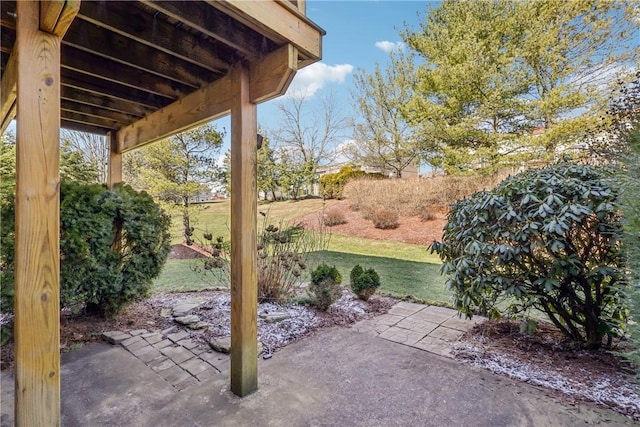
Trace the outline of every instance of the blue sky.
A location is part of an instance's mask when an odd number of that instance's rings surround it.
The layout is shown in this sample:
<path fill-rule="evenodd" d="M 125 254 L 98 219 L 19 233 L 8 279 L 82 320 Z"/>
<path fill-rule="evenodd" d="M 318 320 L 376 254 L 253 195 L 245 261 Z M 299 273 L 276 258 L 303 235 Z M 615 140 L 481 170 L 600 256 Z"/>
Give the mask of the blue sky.
<path fill-rule="evenodd" d="M 343 1 L 309 0 L 307 4 L 307 16 L 324 29 L 327 33 L 323 40 L 323 60 L 298 71 L 286 96 L 301 88 L 307 89 L 308 111 L 314 111 L 318 99 L 330 93 L 334 96 L 342 112 L 348 115 L 352 114 L 350 91 L 353 86 L 353 74 L 359 68 L 371 72 L 377 62 L 384 66 L 388 58 L 388 49 L 401 42 L 400 31 L 406 24 L 411 28 L 417 29 L 428 8 L 437 6 L 437 2 L 413 1 Z M 283 102 L 283 97 L 258 105 L 258 121 L 261 128 L 276 129 L 279 124 L 277 102 Z M 229 117 L 214 122 L 219 129 L 226 128 L 228 147 Z"/>

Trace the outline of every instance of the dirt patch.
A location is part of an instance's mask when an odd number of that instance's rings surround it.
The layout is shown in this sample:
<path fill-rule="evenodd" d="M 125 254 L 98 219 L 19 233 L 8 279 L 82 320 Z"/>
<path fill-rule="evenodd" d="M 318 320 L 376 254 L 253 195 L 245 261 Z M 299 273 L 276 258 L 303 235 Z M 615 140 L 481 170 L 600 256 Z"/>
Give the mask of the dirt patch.
<path fill-rule="evenodd" d="M 351 210 L 347 200 L 343 200 L 326 209 L 339 211 L 344 217 L 347 223 L 329 227 L 331 233 L 347 235 L 370 239 L 392 241 L 420 245 L 429 245 L 435 240 L 441 240 L 443 228 L 446 223 L 446 215 L 441 208 L 433 220 L 423 221 L 417 217 L 399 217 L 399 228 L 383 230 L 375 228 L 372 221 L 364 219 L 361 212 Z M 307 229 L 318 230 L 321 218 L 321 213 L 314 213 L 298 219 L 296 222 L 303 224 Z"/>
<path fill-rule="evenodd" d="M 208 255 L 203 250 L 198 247 L 194 245 L 190 246 L 183 244 L 176 244 L 171 247 L 171 250 L 168 256 L 168 259 L 193 259 L 206 258 Z"/>

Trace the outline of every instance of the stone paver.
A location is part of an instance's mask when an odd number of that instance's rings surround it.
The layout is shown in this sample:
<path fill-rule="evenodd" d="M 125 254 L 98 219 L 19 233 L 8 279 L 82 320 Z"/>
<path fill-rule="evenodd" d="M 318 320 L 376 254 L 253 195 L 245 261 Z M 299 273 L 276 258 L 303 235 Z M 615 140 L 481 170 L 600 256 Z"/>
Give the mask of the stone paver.
<path fill-rule="evenodd" d="M 412 346 L 423 338 L 427 334 L 422 332 L 417 332 L 393 326 L 381 333 L 379 337 L 395 342 L 403 344 Z"/>
<path fill-rule="evenodd" d="M 179 341 L 189 337 L 189 333 L 185 331 L 180 331 L 175 333 L 167 335 L 167 338 L 173 342 L 176 343 Z"/>
<path fill-rule="evenodd" d="M 130 334 L 119 331 L 108 331 L 101 334 L 102 339 L 112 344 L 116 345 L 121 343 L 130 338 L 132 338 Z"/>
<path fill-rule="evenodd" d="M 401 316 L 409 316 L 419 311 L 424 310 L 425 306 L 421 304 L 412 303 L 403 301 L 398 303 L 391 308 L 388 313 L 391 314 Z"/>
<path fill-rule="evenodd" d="M 193 340 L 186 338 L 188 339 L 182 339 L 176 343 L 184 347 L 189 350 L 191 350 L 196 347 L 197 347 L 197 342 L 196 344 Z"/>
<path fill-rule="evenodd" d="M 177 365 L 172 360 L 166 357 L 163 358 L 159 358 L 149 363 L 149 366 L 156 372 L 165 370 Z"/>
<path fill-rule="evenodd" d="M 148 343 L 143 339 L 140 340 L 129 345 L 125 347 L 136 356 L 141 353 L 139 353 L 141 349 L 150 348 L 152 348 L 150 344 Z M 141 352 L 143 353 L 144 351 Z"/>
<path fill-rule="evenodd" d="M 147 334 L 143 334 L 142 337 L 150 344 L 155 344 L 161 341 L 162 341 L 162 335 L 159 333 L 149 333 Z"/>
<path fill-rule="evenodd" d="M 447 342 L 453 342 L 457 341 L 460 337 L 462 335 L 460 331 L 442 326 L 440 326 L 434 330 L 428 335 L 431 337 L 440 339 Z"/>
<path fill-rule="evenodd" d="M 440 324 L 441 323 L 446 321 L 456 315 L 456 311 L 454 310 L 443 308 L 441 307 L 429 306 L 417 313 L 412 316 L 413 318 Z"/>
<path fill-rule="evenodd" d="M 102 334 L 103 339 L 115 345 L 120 344 L 173 386 L 176 390 L 183 390 L 197 383 L 206 381 L 230 369 L 230 355 L 198 347 L 197 343 L 192 340 L 188 332 L 172 327 L 163 331 L 150 332 L 144 329 L 129 332 L 111 331 Z M 393 306 L 388 313 L 358 322 L 354 325 L 354 329 L 363 333 L 451 358 L 451 345 L 476 324 L 487 319 L 475 316 L 473 320 L 461 319 L 456 311 L 445 307 L 430 306 L 402 301 Z M 212 341 L 231 341 L 227 338 Z M 260 354 L 262 345 L 258 342 Z"/>
<path fill-rule="evenodd" d="M 165 358 L 164 357 L 160 352 L 160 351 L 150 346 L 150 350 L 146 351 L 146 352 L 139 355 L 136 355 L 140 360 L 147 364 L 156 359 L 161 357 Z"/>
<path fill-rule="evenodd" d="M 431 336 L 427 336 L 415 344 L 414 347 L 433 353 L 438 354 L 442 356 L 451 358 L 451 343 Z"/>
<path fill-rule="evenodd" d="M 434 323 L 430 322 L 420 319 L 416 319 L 412 316 L 409 316 L 396 324 L 395 326 L 401 328 L 408 329 L 415 332 L 424 332 L 423 336 L 428 334 L 439 326 L 438 323 Z"/>
<path fill-rule="evenodd" d="M 153 344 L 154 348 L 159 349 L 160 349 L 173 345 L 173 342 L 167 339 L 166 339 Z"/>
<path fill-rule="evenodd" d="M 134 344 L 138 342 L 143 341 L 143 338 L 139 336 L 132 336 L 132 337 L 125 340 L 121 343 L 124 347 L 128 348 Z"/>
<path fill-rule="evenodd" d="M 205 371 L 202 372 L 197 375 L 196 376 L 197 379 L 202 382 L 212 378 L 220 374 L 221 373 L 217 369 L 212 367 L 208 367 Z"/>
<path fill-rule="evenodd" d="M 210 368 L 210 365 L 204 361 L 198 358 L 194 358 L 184 363 L 180 366 L 192 375 L 195 376 L 209 368 Z"/>
<path fill-rule="evenodd" d="M 405 318 L 405 316 L 389 314 L 384 314 L 382 315 L 377 317 L 371 320 L 373 321 L 378 325 L 383 325 L 392 326 L 394 325 Z"/>
<path fill-rule="evenodd" d="M 172 360 L 177 364 L 182 363 L 196 356 L 193 353 L 186 349 L 182 347 L 165 347 L 159 351 L 164 355 L 168 357 Z"/>
<path fill-rule="evenodd" d="M 176 365 L 166 369 L 158 372 L 166 381 L 173 385 L 178 384 L 184 381 L 192 376 L 187 372 L 177 365 Z"/>

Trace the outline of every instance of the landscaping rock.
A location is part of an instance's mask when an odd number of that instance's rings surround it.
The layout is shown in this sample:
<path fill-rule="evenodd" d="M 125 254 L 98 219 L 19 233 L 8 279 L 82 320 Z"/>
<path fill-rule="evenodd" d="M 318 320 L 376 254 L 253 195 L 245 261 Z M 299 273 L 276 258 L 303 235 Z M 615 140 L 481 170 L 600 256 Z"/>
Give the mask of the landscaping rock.
<path fill-rule="evenodd" d="M 218 337 L 216 338 L 212 338 L 209 343 L 212 349 L 218 352 L 222 353 L 229 354 L 231 349 L 231 337 Z M 257 351 L 258 355 L 262 354 L 263 350 L 263 346 L 261 342 L 258 342 L 257 347 Z"/>
<path fill-rule="evenodd" d="M 199 308 L 204 302 L 204 300 L 200 302 L 193 302 L 181 303 L 173 307 L 172 312 L 174 317 L 181 317 L 189 315 L 195 310 Z"/>
<path fill-rule="evenodd" d="M 218 352 L 229 354 L 231 347 L 231 337 L 218 337 L 216 338 L 212 338 L 209 343 L 212 349 Z"/>
<path fill-rule="evenodd" d="M 291 317 L 290 313 L 284 312 L 276 312 L 272 313 L 266 313 L 260 314 L 260 318 L 262 318 L 265 322 L 270 323 L 272 323 L 280 321 Z"/>
<path fill-rule="evenodd" d="M 111 344 L 115 345 L 119 344 L 128 339 L 132 337 L 129 333 L 125 333 L 121 331 L 110 331 L 101 333 L 101 338 L 105 341 L 109 342 Z"/>
<path fill-rule="evenodd" d="M 202 321 L 198 321 L 198 322 L 190 324 L 187 325 L 187 327 L 193 330 L 206 329 L 209 327 L 209 323 Z"/>
<path fill-rule="evenodd" d="M 200 321 L 200 317 L 196 315 L 186 315 L 188 316 L 176 317 L 173 319 L 178 323 L 185 325 L 189 325 L 197 323 Z"/>

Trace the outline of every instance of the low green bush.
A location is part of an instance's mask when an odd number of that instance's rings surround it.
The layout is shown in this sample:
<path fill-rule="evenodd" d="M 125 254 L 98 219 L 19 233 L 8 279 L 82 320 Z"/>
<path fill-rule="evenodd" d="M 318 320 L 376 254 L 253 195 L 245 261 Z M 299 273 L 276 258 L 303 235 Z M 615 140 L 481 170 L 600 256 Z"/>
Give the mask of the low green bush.
<path fill-rule="evenodd" d="M 60 283 L 60 305 L 75 312 L 85 311 L 110 316 L 120 311 L 130 303 L 147 295 L 151 287 L 152 279 L 158 276 L 170 251 L 169 218 L 146 192 L 137 192 L 128 186 L 117 186 L 113 191 L 98 185 L 86 185 L 72 182 L 62 184 L 60 194 Z M 14 203 L 12 194 L 2 199 L 2 231 L 0 252 L 2 311 L 11 311 L 13 304 Z"/>
<path fill-rule="evenodd" d="M 371 268 L 364 270 L 360 265 L 356 265 L 351 271 L 350 276 L 350 286 L 353 292 L 362 300 L 367 301 L 375 292 L 380 285 L 380 278 L 377 272 Z"/>
<path fill-rule="evenodd" d="M 626 326 L 628 312 L 624 299 L 624 291 L 627 287 L 624 253 L 621 243 L 622 225 L 615 187 L 609 185 L 609 174 L 602 169 L 586 165 L 562 163 L 542 169 L 527 171 L 506 180 L 490 191 L 477 192 L 468 199 L 458 201 L 452 206 L 443 235 L 443 242 L 431 245 L 443 261 L 442 272 L 448 275 L 447 285 L 454 293 L 456 307 L 467 316 L 477 313 L 495 316 L 504 314 L 521 315 L 532 308 L 542 311 L 566 336 L 587 348 L 599 348 L 606 336 L 606 346 L 610 346 L 612 337 L 620 336 Z"/>
<path fill-rule="evenodd" d="M 321 310 L 326 311 L 341 295 L 342 290 L 340 285 L 343 279 L 335 266 L 329 266 L 324 263 L 311 272 L 311 283 L 309 289 L 314 297 L 314 304 Z"/>
<path fill-rule="evenodd" d="M 346 184 L 351 180 L 364 177 L 376 179 L 380 179 L 384 178 L 384 175 L 377 173 L 368 173 L 353 166 L 344 166 L 336 173 L 331 173 L 323 175 L 319 178 L 320 190 L 321 196 L 325 199 L 341 199 L 343 196 L 343 191 Z"/>

